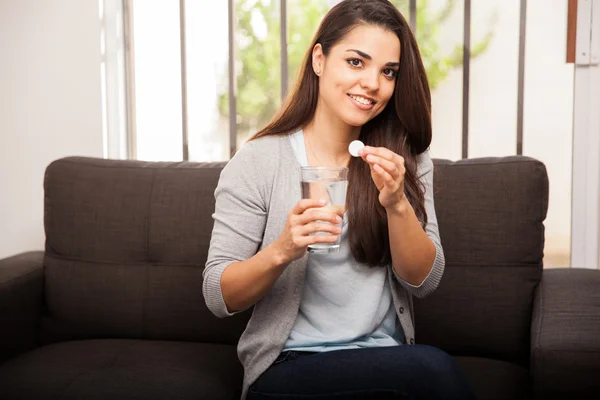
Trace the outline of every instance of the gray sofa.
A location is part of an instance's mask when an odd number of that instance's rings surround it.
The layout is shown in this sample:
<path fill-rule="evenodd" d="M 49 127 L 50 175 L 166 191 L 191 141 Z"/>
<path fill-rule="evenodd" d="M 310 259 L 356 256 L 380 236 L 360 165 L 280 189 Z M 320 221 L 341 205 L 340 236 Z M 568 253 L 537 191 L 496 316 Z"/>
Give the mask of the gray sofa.
<path fill-rule="evenodd" d="M 0 261 L 0 399 L 239 399 L 242 374 L 235 346 L 249 316 L 248 312 L 220 321 L 207 310 L 202 295 L 202 274 L 212 230 L 213 195 L 223 163 L 156 163 L 69 157 L 52 162 L 45 173 L 44 223 L 46 235 L 45 251 L 24 253 Z M 600 271 L 572 269 L 542 270 L 545 220 L 548 202 L 548 177 L 543 164 L 529 157 L 511 157 L 464 160 L 457 162 L 435 160 L 435 202 L 447 264 L 445 275 L 436 293 L 414 303 L 417 342 L 438 346 L 455 356 L 480 399 L 503 399 L 600 398 Z"/>

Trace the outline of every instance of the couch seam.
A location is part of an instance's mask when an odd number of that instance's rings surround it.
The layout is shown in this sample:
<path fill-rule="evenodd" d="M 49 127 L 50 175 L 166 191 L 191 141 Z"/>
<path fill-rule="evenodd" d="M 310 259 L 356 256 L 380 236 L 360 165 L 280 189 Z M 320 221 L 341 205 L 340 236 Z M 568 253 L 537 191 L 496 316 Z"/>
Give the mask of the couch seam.
<path fill-rule="evenodd" d="M 539 284 L 540 302 L 540 317 L 539 328 L 537 334 L 537 342 L 534 347 L 540 349 L 541 349 L 541 333 L 543 329 L 544 309 L 544 288 L 543 277 Z"/>
<path fill-rule="evenodd" d="M 495 160 L 489 161 L 472 161 L 472 159 L 467 163 L 460 163 L 457 161 L 453 161 L 445 159 L 436 158 L 432 158 L 435 167 L 444 167 L 448 166 L 457 167 L 469 167 L 482 165 L 513 164 L 544 164 L 539 160 L 531 158 L 522 158 L 518 159 L 502 160 L 505 158 L 512 157 L 516 156 L 507 156 L 505 157 L 482 157 L 482 159 L 487 158 L 492 158 Z"/>
<path fill-rule="evenodd" d="M 480 267 L 485 268 L 489 267 L 496 268 L 536 268 L 536 270 L 539 270 L 539 263 L 496 263 L 492 264 L 483 262 L 479 263 L 471 263 L 449 262 L 451 263 L 445 262 L 446 267 L 450 266 L 453 267 Z"/>
<path fill-rule="evenodd" d="M 308 393 L 303 394 L 295 393 L 270 393 L 254 390 L 249 388 L 249 392 L 263 397 L 277 399 L 285 398 L 294 399 L 326 399 L 331 397 L 346 396 L 352 394 L 371 394 L 374 392 L 389 394 L 390 393 L 395 395 L 399 394 L 406 395 L 406 391 L 394 389 L 369 389 L 347 390 L 343 390 L 338 392 L 326 393 L 316 393 L 312 394 Z"/>
<path fill-rule="evenodd" d="M 598 350 L 578 350 L 572 349 L 574 350 L 568 349 L 552 349 L 546 348 L 545 350 L 544 348 L 544 353 L 549 353 L 553 352 L 562 353 L 568 353 L 587 354 L 600 354 L 600 349 Z"/>
<path fill-rule="evenodd" d="M 101 264 L 99 263 L 114 265 L 145 265 L 150 264 L 156 266 L 166 266 L 170 267 L 174 266 L 191 267 L 195 267 L 200 264 L 184 263 L 163 263 L 144 261 L 122 261 L 100 260 L 95 260 L 84 258 L 67 256 L 63 256 L 53 252 L 48 252 L 47 256 L 54 259 L 59 260 L 77 262 L 83 262 L 91 264 Z"/>
<path fill-rule="evenodd" d="M 77 165 L 91 168 L 120 169 L 150 169 L 154 170 L 166 167 L 170 167 L 174 169 L 183 170 L 221 169 L 227 163 L 226 161 L 216 162 L 190 162 L 197 166 L 186 167 L 183 162 L 157 161 L 148 161 L 142 162 L 138 165 L 125 165 L 121 164 L 117 165 L 110 164 L 102 165 L 102 161 L 107 159 L 92 158 L 92 160 L 84 159 L 79 159 L 75 160 L 71 159 L 62 158 L 55 161 L 58 164 L 62 163 L 77 164 Z M 198 168 L 198 164 L 202 166 L 202 168 Z M 127 160 L 130 161 L 139 161 L 137 160 Z"/>
<path fill-rule="evenodd" d="M 122 353 L 118 351 L 116 355 L 113 359 L 107 366 L 98 368 L 88 368 L 80 372 L 73 377 L 63 388 L 62 392 L 58 396 L 53 399 L 55 400 L 60 400 L 64 395 L 69 386 L 78 378 L 91 372 L 97 370 L 110 368 L 115 363 Z M 137 342 L 132 342 L 127 348 L 127 350 L 131 349 Z"/>
<path fill-rule="evenodd" d="M 220 168 L 229 161 L 207 162 L 191 162 L 197 167 L 185 167 L 186 162 L 166 161 L 148 161 L 142 162 L 146 167 L 139 165 L 110 165 L 112 164 L 100 165 L 104 159 L 91 157 L 81 157 L 76 159 L 62 158 L 55 160 L 56 163 L 66 163 L 84 165 L 88 167 L 99 168 L 139 169 L 142 168 L 158 168 L 166 166 L 177 165 L 178 169 L 193 170 L 198 170 L 197 165 L 202 165 L 209 169 Z M 434 167 L 440 166 L 443 167 L 449 166 L 456 167 L 470 167 L 474 165 L 516 164 L 543 164 L 541 161 L 524 156 L 526 158 L 503 160 L 505 158 L 516 157 L 514 156 L 507 156 L 505 157 L 481 157 L 482 159 L 489 158 L 494 158 L 490 161 L 481 161 L 465 163 L 461 163 L 446 159 L 433 157 Z M 138 161 L 136 160 L 128 160 L 131 161 Z"/>
<path fill-rule="evenodd" d="M 534 365 L 532 371 L 534 371 L 534 377 L 533 381 L 534 391 L 536 386 L 537 377 L 543 376 L 544 365 L 543 364 L 543 353 L 541 349 L 541 336 L 543 328 L 544 318 L 544 287 L 543 276 L 539 284 L 540 302 L 540 317 L 539 328 L 537 334 L 537 342 L 534 346 L 534 361 L 537 366 Z M 539 354 L 538 355 L 538 362 L 535 361 L 535 353 Z M 536 368 L 539 372 L 535 372 Z"/>
<path fill-rule="evenodd" d="M 81 371 L 71 378 L 65 385 L 62 389 L 61 393 L 54 397 L 54 400 L 58 400 L 62 398 L 64 395 L 69 386 L 78 378 L 90 372 L 93 369 L 88 368 L 82 371 Z"/>
<path fill-rule="evenodd" d="M 145 325 L 147 300 L 148 280 L 148 271 L 149 267 L 148 263 L 152 261 L 149 241 L 150 233 L 150 226 L 151 206 L 154 195 L 156 179 L 157 179 L 158 170 L 154 169 L 153 173 L 150 191 L 150 195 L 148 201 L 146 216 L 147 216 L 146 237 L 146 248 L 147 262 L 144 266 L 144 283 L 142 304 L 141 327 L 141 337 L 145 337 L 146 332 Z"/>
<path fill-rule="evenodd" d="M 101 263 L 115 265 L 144 265 L 149 264 L 155 266 L 165 266 L 196 267 L 201 264 L 185 263 L 164 263 L 148 261 L 122 261 L 100 260 L 96 260 L 84 258 L 67 256 L 62 255 L 49 251 L 45 254 L 52 258 L 61 260 L 87 262 L 85 263 L 96 264 Z M 448 262 L 446 261 L 446 267 L 466 267 L 471 268 L 475 267 L 488 268 L 529 268 L 538 267 L 540 263 L 499 263 L 495 264 L 479 263 L 472 263 Z"/>
<path fill-rule="evenodd" d="M 547 219 L 548 214 L 549 202 L 549 182 L 548 173 L 546 168 L 544 164 L 540 162 L 542 171 L 545 176 L 544 185 L 543 183 L 544 189 L 544 197 L 545 201 L 540 202 L 541 211 L 539 215 L 544 217 L 541 222 L 542 226 L 545 219 Z M 540 233 L 541 237 L 540 243 L 545 243 L 545 229 L 542 229 Z M 543 256 L 540 269 L 543 271 Z M 545 208 L 544 206 L 545 203 Z"/>

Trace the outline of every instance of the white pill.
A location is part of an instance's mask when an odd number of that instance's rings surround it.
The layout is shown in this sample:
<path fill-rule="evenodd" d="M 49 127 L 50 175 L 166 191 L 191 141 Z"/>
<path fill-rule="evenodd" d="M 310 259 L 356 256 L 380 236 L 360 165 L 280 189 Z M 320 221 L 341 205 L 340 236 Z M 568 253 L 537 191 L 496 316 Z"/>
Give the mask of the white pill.
<path fill-rule="evenodd" d="M 364 148 L 366 146 L 359 140 L 353 140 L 349 145 L 348 149 L 350 154 L 355 157 L 359 157 L 359 153 L 360 149 Z"/>

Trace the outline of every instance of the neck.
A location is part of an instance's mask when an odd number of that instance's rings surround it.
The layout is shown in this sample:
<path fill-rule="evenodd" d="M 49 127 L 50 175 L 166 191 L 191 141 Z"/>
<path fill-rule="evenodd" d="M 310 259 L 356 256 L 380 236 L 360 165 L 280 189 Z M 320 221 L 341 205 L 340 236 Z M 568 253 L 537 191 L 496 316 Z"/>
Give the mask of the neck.
<path fill-rule="evenodd" d="M 359 138 L 360 132 L 360 127 L 350 126 L 335 116 L 324 105 L 323 101 L 319 101 L 315 113 L 314 117 L 303 129 L 307 145 L 307 154 L 311 154 L 309 158 L 314 158 L 317 163 L 332 166 L 348 166 L 351 157 L 348 151 L 348 146 L 350 142 Z"/>

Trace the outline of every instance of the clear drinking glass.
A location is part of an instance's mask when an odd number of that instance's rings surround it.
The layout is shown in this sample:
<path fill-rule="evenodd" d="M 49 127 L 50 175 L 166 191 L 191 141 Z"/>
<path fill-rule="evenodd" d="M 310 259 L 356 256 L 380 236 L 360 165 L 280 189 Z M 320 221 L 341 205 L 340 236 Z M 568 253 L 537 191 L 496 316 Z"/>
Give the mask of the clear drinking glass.
<path fill-rule="evenodd" d="M 324 211 L 336 213 L 342 216 L 346 210 L 346 197 L 348 182 L 348 168 L 340 167 L 311 167 L 301 167 L 301 175 L 302 199 L 309 199 L 326 200 L 327 204 L 320 209 Z M 321 243 L 308 246 L 308 251 L 312 253 L 325 253 L 336 252 L 340 250 L 341 233 L 335 243 Z M 332 233 L 326 232 L 316 232 L 315 235 L 329 235 Z M 342 223 L 336 225 L 341 227 Z"/>

